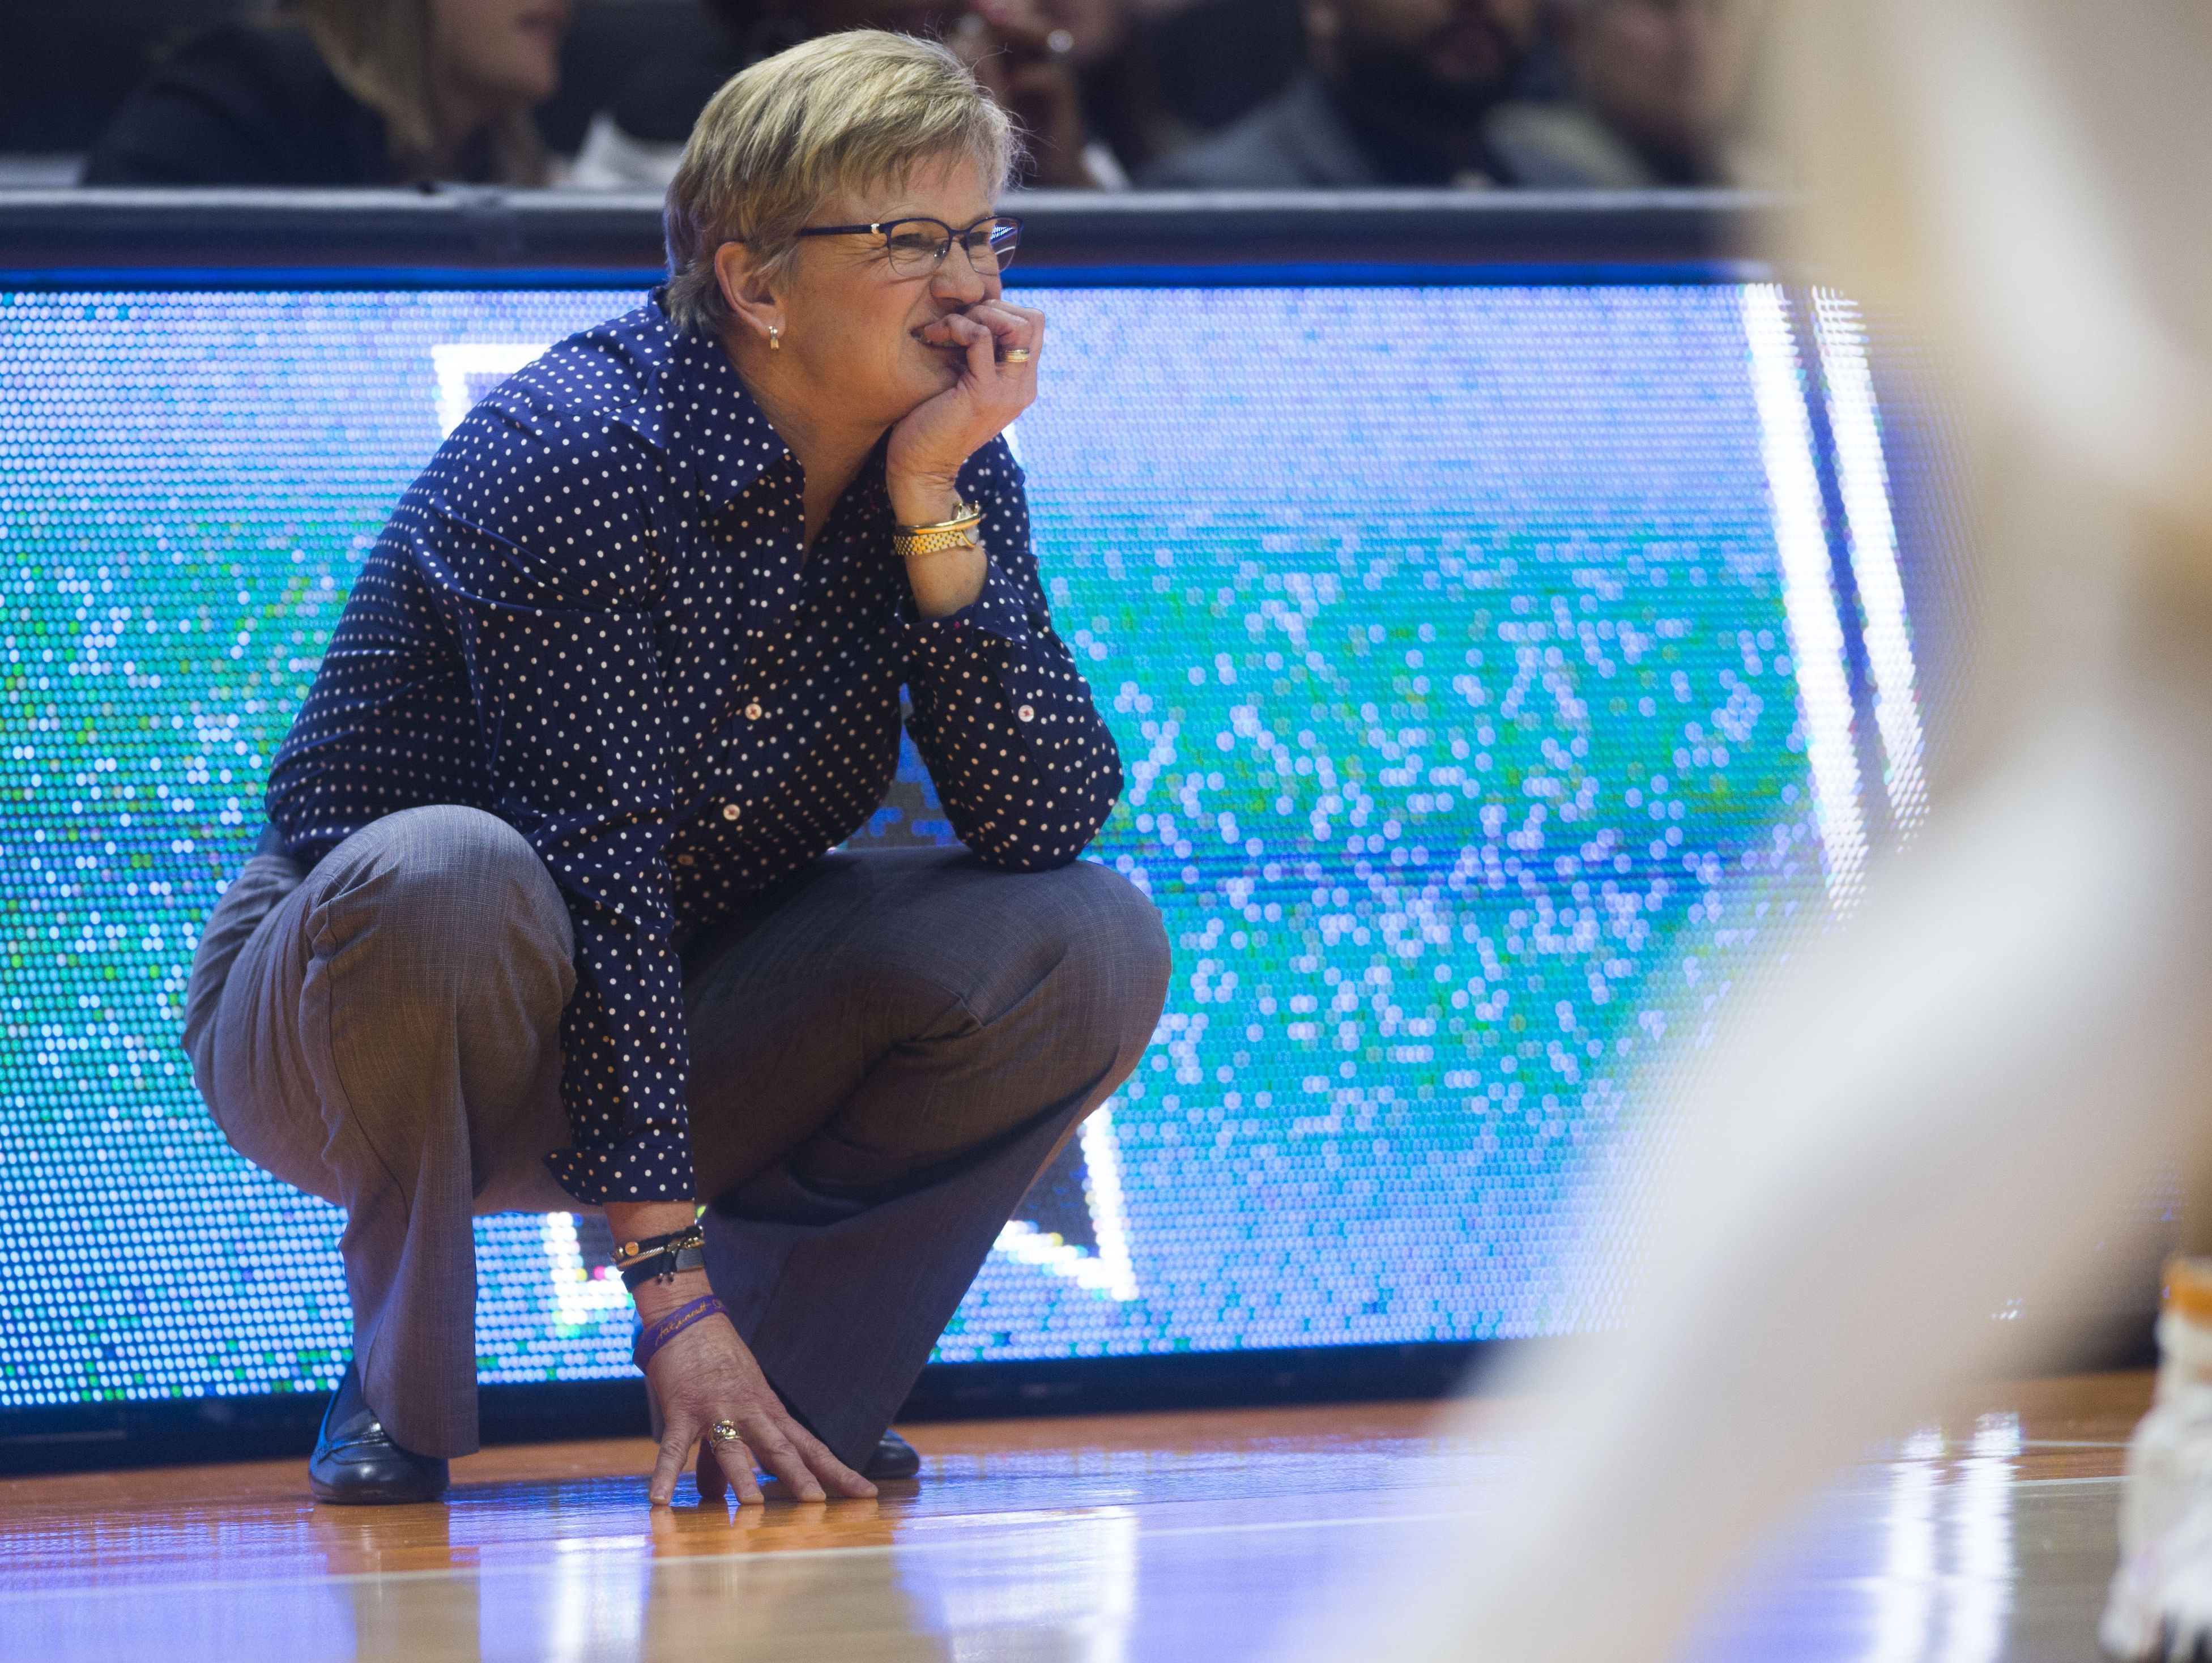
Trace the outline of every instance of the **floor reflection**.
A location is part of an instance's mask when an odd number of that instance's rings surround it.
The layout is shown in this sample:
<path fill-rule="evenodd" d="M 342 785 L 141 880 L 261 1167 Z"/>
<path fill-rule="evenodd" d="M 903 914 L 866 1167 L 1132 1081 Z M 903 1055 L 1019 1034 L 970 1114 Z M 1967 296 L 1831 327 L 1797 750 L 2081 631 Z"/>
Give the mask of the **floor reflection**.
<path fill-rule="evenodd" d="M 1963 1454 L 1948 1443 L 1941 1428 L 1925 1429 L 1905 1440 L 1890 1469 L 1881 1566 L 1871 1593 L 1875 1616 L 1867 1663 L 1994 1663 L 2004 1654 L 2015 1568 L 2012 1511 L 2014 1467 L 2023 1444 L 2016 1415 L 1984 1416 Z"/>
<path fill-rule="evenodd" d="M 1132 1508 L 1105 1508 L 995 1542 L 989 1554 L 944 1555 L 919 1551 L 901 1557 L 900 1578 L 919 1605 L 931 1613 L 933 1628 L 946 1636 L 954 1663 L 994 1663 L 1014 1655 L 1039 1663 L 1127 1663 L 1128 1627 L 1137 1605 L 1139 1520 Z"/>
<path fill-rule="evenodd" d="M 635 1542 L 585 1538 L 556 1542 L 549 1575 L 495 1575 L 477 1579 L 482 1590 L 478 1615 L 479 1648 L 484 1658 L 520 1654 L 544 1659 L 548 1663 L 577 1663 L 635 1655 L 647 1624 L 653 1581 L 653 1561 Z M 518 1636 L 534 1636 L 537 1643 L 515 1646 Z"/>
<path fill-rule="evenodd" d="M 470 1457 L 450 1507 L 318 1509 L 303 1496 L 295 1465 L 0 1483 L 0 1659 L 317 1663 L 362 1658 L 416 1663 L 1267 1663 L 1330 1587 L 1405 1557 L 1480 1505 L 1527 1445 L 1427 1438 L 1425 1409 L 1382 1406 L 919 1429 L 935 1476 L 868 1502 L 650 1510 L 641 1504 L 642 1445 L 565 1446 Z M 2118 1463 L 2147 1382 L 2119 1376 L 2100 1386 L 2067 1384 L 1917 1435 L 1847 1472 L 1723 1603 L 1683 1663 L 2077 1663 L 2094 1655 L 2094 1613 L 2112 1565 Z"/>
<path fill-rule="evenodd" d="M 1867 1654 L 1868 1663 L 1902 1663 L 1925 1658 L 1936 1612 L 1939 1542 L 1936 1516 L 1943 1438 L 1940 1428 L 1917 1432 L 1906 1439 L 1890 1470 L 1882 1541 L 1883 1558 L 1870 1593 L 1875 1610 L 1873 1642 Z"/>
<path fill-rule="evenodd" d="M 1960 1460 L 1951 1505 L 1952 1572 L 1944 1586 L 1950 1595 L 1948 1627 L 1940 1656 L 1943 1663 L 1993 1663 L 2001 1656 L 2006 1639 L 2015 1570 L 2013 1514 L 2014 1460 L 2022 1448 L 2021 1429 L 2015 1415 L 1987 1417 L 1975 1434 L 1971 1454 Z"/>
<path fill-rule="evenodd" d="M 1741 1663 L 1783 1657 L 1802 1663 L 2000 1663 L 2046 1655 L 2039 1644 L 2022 1645 L 2013 1622 L 2019 1587 L 2053 1570 L 2087 1584 L 2109 1573 L 2114 1551 L 2110 1527 L 2118 1488 L 2111 1479 L 2054 1481 L 2085 1486 L 2063 1502 L 2083 1526 L 2061 1551 L 2048 1539 L 2025 1551 L 2015 1536 L 2026 1443 L 2018 1416 L 1999 1412 L 1960 1428 L 1928 1427 L 1902 1440 L 1885 1459 L 1850 1470 L 1783 1536 L 1723 1601 L 1685 1663 Z M 2071 1663 L 2095 1656 L 2087 1620 L 2077 1615 Z M 2120 1446 L 2114 1441 L 2097 1446 L 2116 1470 Z"/>

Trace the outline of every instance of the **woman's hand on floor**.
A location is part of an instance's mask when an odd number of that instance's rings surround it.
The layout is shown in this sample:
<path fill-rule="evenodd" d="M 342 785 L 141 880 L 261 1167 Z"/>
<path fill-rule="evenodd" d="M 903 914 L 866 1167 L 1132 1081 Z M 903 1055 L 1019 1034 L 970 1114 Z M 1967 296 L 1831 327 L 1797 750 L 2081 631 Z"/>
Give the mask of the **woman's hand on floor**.
<path fill-rule="evenodd" d="M 763 1502 L 756 1466 L 783 1480 L 799 1500 L 821 1501 L 830 1496 L 860 1498 L 876 1495 L 876 1486 L 846 1466 L 786 1410 L 727 1318 L 717 1314 L 698 1321 L 668 1341 L 647 1363 L 647 1378 L 665 1423 L 648 1492 L 653 1505 L 667 1505 L 695 1444 L 698 1493 L 702 1502 L 720 1502 L 732 1484 L 742 1504 Z M 668 1284 L 640 1290 L 641 1313 L 649 1320 L 659 1311 L 644 1308 L 664 1301 L 670 1309 L 705 1291 L 703 1273 L 692 1271 Z M 722 1420 L 737 1427 L 740 1440 L 716 1444 L 708 1434 Z M 697 1293 L 684 1286 L 696 1279 Z"/>

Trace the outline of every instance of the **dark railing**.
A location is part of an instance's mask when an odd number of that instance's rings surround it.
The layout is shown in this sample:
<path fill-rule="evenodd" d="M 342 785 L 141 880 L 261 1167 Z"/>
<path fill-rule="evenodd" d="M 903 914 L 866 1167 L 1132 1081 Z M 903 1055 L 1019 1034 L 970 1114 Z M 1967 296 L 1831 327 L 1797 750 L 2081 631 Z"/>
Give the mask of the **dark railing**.
<path fill-rule="evenodd" d="M 1771 237 L 1778 209 L 1774 199 L 1732 192 L 1571 193 L 1365 191 L 1328 193 L 1027 192 L 1008 204 L 1027 220 L 1020 268 L 1103 276 L 1117 269 L 1202 269 L 1217 282 L 1272 267 L 1278 281 L 1381 270 L 1413 274 L 1480 267 L 1632 272 L 1647 281 L 1670 273 L 1723 275 L 1753 259 Z M 331 282 L 401 273 L 449 282 L 488 270 L 629 278 L 659 267 L 662 261 L 660 200 L 653 195 L 452 188 L 431 191 L 275 191 L 234 190 L 0 191 L 0 282 L 123 279 L 133 275 L 319 273 Z"/>

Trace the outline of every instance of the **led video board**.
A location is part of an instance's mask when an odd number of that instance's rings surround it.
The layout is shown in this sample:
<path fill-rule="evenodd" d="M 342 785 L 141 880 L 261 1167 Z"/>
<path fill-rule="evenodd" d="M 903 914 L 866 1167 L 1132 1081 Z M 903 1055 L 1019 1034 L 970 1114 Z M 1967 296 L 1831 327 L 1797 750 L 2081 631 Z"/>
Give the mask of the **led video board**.
<path fill-rule="evenodd" d="M 1680 1083 L 1666 1067 L 1769 946 L 1850 904 L 1871 843 L 1909 829 L 1920 810 L 1920 714 L 1879 428 L 1860 327 L 1843 301 L 1762 284 L 1528 287 L 1026 288 L 1052 319 L 1041 401 L 1016 427 L 1049 599 L 1122 749 L 1127 790 L 1091 852 L 1162 907 L 1177 963 L 1168 1009 L 1146 1059 L 1009 1223 L 937 1352 L 947 1363 L 1530 1335 L 1585 1330 L 1617 1316 L 1636 1231 L 1620 1217 L 1618 1265 L 1577 1257 L 1566 1231 L 1574 1196 L 1662 1160 Z M 521 289 L 0 293 L 0 1408 L 328 1388 L 349 1344 L 334 1212 L 234 1156 L 195 1096 L 178 1041 L 186 973 L 200 922 L 260 830 L 262 782 L 370 543 L 398 495 L 476 397 L 549 343 L 637 302 L 629 291 Z M 486 1382 L 624 1374 L 631 1320 L 594 1218 L 514 1215 L 480 1221 L 478 1347 Z M 913 752 L 860 844 L 951 838 Z M 70 1270 L 65 1243 L 98 1232 L 98 1269 Z"/>

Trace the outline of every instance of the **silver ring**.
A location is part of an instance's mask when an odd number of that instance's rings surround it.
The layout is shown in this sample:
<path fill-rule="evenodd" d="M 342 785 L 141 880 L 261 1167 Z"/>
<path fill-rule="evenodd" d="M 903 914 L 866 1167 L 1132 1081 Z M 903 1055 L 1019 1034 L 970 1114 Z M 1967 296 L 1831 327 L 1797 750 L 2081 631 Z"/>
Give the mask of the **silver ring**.
<path fill-rule="evenodd" d="M 1002 361 L 1012 364 L 1019 364 L 1028 362 L 1032 355 L 1032 350 L 1025 347 L 1012 347 L 1006 349 Z"/>
<path fill-rule="evenodd" d="M 725 1419 L 712 1423 L 708 1434 L 709 1441 L 718 1447 L 726 1443 L 742 1441 L 742 1435 L 734 1423 Z"/>

